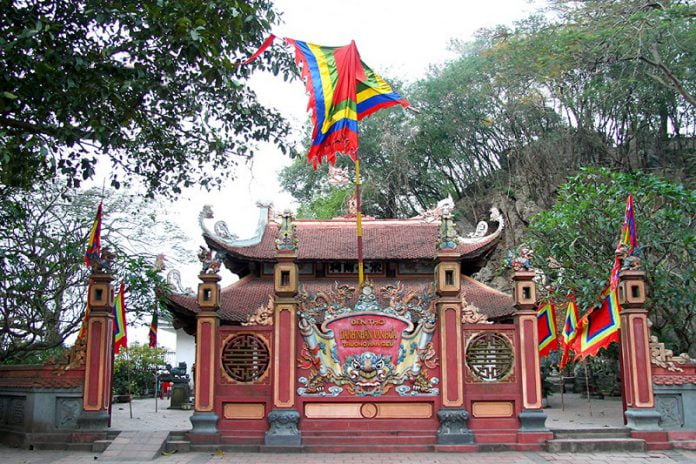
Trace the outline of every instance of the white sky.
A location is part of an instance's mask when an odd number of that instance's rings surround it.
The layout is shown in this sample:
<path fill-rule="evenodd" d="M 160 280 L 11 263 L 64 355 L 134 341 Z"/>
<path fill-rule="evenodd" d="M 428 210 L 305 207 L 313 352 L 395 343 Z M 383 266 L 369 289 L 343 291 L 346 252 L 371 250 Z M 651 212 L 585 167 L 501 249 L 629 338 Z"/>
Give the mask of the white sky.
<path fill-rule="evenodd" d="M 484 2 L 431 0 L 426 2 L 384 0 L 380 1 L 312 0 L 276 0 L 276 10 L 283 12 L 283 24 L 275 28 L 274 33 L 279 37 L 287 37 L 330 46 L 343 45 L 355 40 L 363 60 L 380 75 L 395 76 L 404 81 L 413 82 L 425 76 L 430 65 L 443 63 L 455 57 L 447 48 L 453 38 L 469 40 L 478 29 L 499 24 L 509 24 L 526 16 L 536 8 L 528 0 L 489 0 Z M 228 182 L 221 191 L 207 192 L 191 188 L 168 208 L 171 217 L 191 238 L 190 248 L 193 252 L 203 243 L 197 217 L 204 204 L 212 205 L 215 216 L 209 227 L 217 220 L 225 220 L 230 230 L 241 238 L 248 238 L 254 231 L 258 215 L 255 205 L 257 201 L 272 201 L 277 211 L 294 207 L 290 193 L 281 192 L 277 179 L 280 169 L 290 163 L 290 159 L 273 146 L 264 145 L 253 161 L 253 171 L 243 166 L 238 169 L 236 179 Z M 301 129 L 308 117 L 306 111 L 307 101 L 303 83 L 298 80 L 286 84 L 281 77 L 257 73 L 250 82 L 263 104 L 277 108 L 291 123 L 296 141 L 301 137 Z M 181 268 L 184 285 L 195 288 L 197 284 L 197 266 Z M 231 282 L 231 276 L 227 272 L 222 284 Z"/>

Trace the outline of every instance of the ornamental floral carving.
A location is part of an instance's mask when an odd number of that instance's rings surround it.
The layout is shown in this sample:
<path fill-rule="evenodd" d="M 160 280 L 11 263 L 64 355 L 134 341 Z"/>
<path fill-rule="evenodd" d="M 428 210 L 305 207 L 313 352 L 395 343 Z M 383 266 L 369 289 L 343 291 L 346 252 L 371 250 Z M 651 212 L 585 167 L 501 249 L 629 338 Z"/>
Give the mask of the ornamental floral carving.
<path fill-rule="evenodd" d="M 463 294 L 461 299 L 462 305 L 462 317 L 461 322 L 465 324 L 492 324 L 492 321 L 488 321 L 487 316 L 481 313 L 479 308 L 474 305 L 469 303 Z"/>
<path fill-rule="evenodd" d="M 267 304 L 259 306 L 252 314 L 248 315 L 246 322 L 241 323 L 242 326 L 249 326 L 254 325 L 265 326 L 269 326 L 273 324 L 274 301 L 273 296 L 269 296 Z"/>
<path fill-rule="evenodd" d="M 380 293 L 388 303 L 385 307 L 378 300 L 371 283 L 364 285 L 355 304 L 349 305 L 355 291 L 352 287 L 335 285 L 333 294 L 322 293 L 308 294 L 302 289 L 299 296 L 298 321 L 300 333 L 306 341 L 297 361 L 300 369 L 307 371 L 307 376 L 298 377 L 300 396 L 337 396 L 343 393 L 358 396 L 383 396 L 393 389 L 399 396 L 434 396 L 439 394 L 438 379 L 429 373 L 439 365 L 432 338 L 435 327 L 434 294 L 431 287 L 419 292 L 405 288 L 398 282 L 379 289 Z"/>

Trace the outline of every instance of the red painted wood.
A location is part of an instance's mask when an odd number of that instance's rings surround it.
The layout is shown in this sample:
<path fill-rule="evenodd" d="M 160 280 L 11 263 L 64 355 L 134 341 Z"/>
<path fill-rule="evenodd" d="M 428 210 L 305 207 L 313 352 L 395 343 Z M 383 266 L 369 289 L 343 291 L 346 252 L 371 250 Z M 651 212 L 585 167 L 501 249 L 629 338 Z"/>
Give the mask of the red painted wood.
<path fill-rule="evenodd" d="M 530 319 L 525 319 L 522 324 L 522 330 L 524 335 L 523 344 L 520 348 L 525 359 L 526 365 L 526 370 L 522 373 L 524 382 L 526 383 L 527 401 L 530 404 L 538 403 L 539 399 L 537 393 L 537 386 L 540 381 L 540 372 L 536 369 L 537 347 L 534 338 L 534 326 L 537 321 Z"/>
<path fill-rule="evenodd" d="M 645 330 L 645 319 L 641 318 L 633 318 L 633 328 L 635 337 L 634 344 L 636 360 L 636 380 L 637 390 L 636 395 L 642 404 L 651 403 L 650 392 L 650 385 L 649 384 L 652 380 L 649 374 L 650 367 L 649 362 L 645 355 L 647 346 L 646 345 L 647 341 L 644 336 Z"/>
<path fill-rule="evenodd" d="M 444 327 L 446 338 L 445 338 L 447 346 L 443 347 L 447 352 L 447 365 L 442 367 L 448 371 L 446 390 L 447 401 L 457 401 L 459 396 L 459 391 L 457 373 L 462 366 L 459 366 L 457 362 L 458 349 L 457 344 L 457 336 L 459 329 L 459 322 L 456 317 L 457 313 L 453 308 L 447 308 L 444 312 L 445 323 Z"/>
<path fill-rule="evenodd" d="M 90 365 L 86 366 L 87 374 L 90 378 L 89 386 L 86 393 L 87 397 L 84 403 L 91 407 L 100 407 L 98 400 L 99 388 L 99 381 L 100 365 L 103 359 L 101 343 L 103 324 L 101 321 L 95 321 L 89 325 L 89 335 Z"/>
<path fill-rule="evenodd" d="M 288 334 L 292 334 L 294 329 L 291 325 L 292 321 L 292 314 L 288 311 L 279 311 L 279 319 L 276 323 L 280 325 L 280 341 L 279 346 L 280 350 L 277 354 L 277 358 L 282 372 L 283 369 L 291 368 L 294 361 L 294 353 L 292 350 L 291 336 Z M 292 399 L 293 391 L 293 387 L 289 381 L 290 379 L 288 375 L 281 375 L 278 387 L 278 399 L 282 402 L 287 403 Z"/>
<path fill-rule="evenodd" d="M 200 384 L 198 389 L 198 393 L 200 397 L 198 405 L 202 408 L 207 408 L 211 406 L 210 389 L 210 385 L 214 373 L 210 372 L 210 367 L 213 345 L 213 328 L 211 322 L 202 322 L 200 326 L 199 340 L 200 346 L 200 360 L 195 369 L 200 369 L 199 380 Z"/>

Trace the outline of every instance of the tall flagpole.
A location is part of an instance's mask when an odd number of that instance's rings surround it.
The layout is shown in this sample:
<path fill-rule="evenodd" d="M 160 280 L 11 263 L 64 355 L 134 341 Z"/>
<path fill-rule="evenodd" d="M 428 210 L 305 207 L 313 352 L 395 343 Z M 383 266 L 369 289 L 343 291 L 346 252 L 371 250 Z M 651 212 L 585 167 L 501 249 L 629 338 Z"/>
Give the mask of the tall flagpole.
<path fill-rule="evenodd" d="M 356 151 L 355 167 L 356 181 L 356 210 L 357 238 L 358 269 L 358 274 L 359 286 L 362 286 L 364 279 L 363 252 L 362 219 L 362 214 L 361 210 L 362 206 L 360 185 L 361 187 L 360 168 L 360 161 L 358 152 Z"/>

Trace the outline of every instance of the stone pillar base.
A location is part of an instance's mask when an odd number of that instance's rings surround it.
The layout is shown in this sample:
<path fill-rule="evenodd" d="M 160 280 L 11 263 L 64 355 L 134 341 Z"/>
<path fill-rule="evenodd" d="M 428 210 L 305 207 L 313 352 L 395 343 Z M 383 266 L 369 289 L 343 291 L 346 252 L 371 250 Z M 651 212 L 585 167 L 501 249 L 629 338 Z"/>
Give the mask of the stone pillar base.
<path fill-rule="evenodd" d="M 268 414 L 269 428 L 265 435 L 265 445 L 270 446 L 301 446 L 301 434 L 298 428 L 300 417 L 298 410 L 289 409 L 287 410 L 273 410 Z"/>
<path fill-rule="evenodd" d="M 437 443 L 447 445 L 474 444 L 474 436 L 467 426 L 469 415 L 465 409 L 440 409 L 437 414 L 440 424 L 437 434 Z"/>
<path fill-rule="evenodd" d="M 191 433 L 196 434 L 216 434 L 218 431 L 217 427 L 218 417 L 214 412 L 200 412 L 196 411 L 190 418 L 192 425 Z"/>
<path fill-rule="evenodd" d="M 654 408 L 628 408 L 625 413 L 628 427 L 633 430 L 644 431 L 657 431 L 661 430 L 659 423 L 661 416 Z"/>
<path fill-rule="evenodd" d="M 519 432 L 547 432 L 548 430 L 545 425 L 545 422 L 547 417 L 545 412 L 541 409 L 534 409 L 530 410 L 522 410 L 519 416 L 520 424 Z"/>
<path fill-rule="evenodd" d="M 84 411 L 83 409 L 77 419 L 77 426 L 79 430 L 98 431 L 107 431 L 109 426 L 109 421 L 110 417 L 107 411 Z"/>

